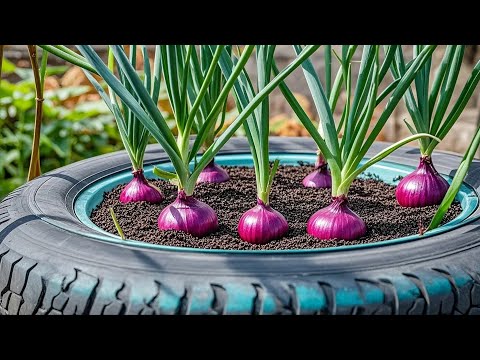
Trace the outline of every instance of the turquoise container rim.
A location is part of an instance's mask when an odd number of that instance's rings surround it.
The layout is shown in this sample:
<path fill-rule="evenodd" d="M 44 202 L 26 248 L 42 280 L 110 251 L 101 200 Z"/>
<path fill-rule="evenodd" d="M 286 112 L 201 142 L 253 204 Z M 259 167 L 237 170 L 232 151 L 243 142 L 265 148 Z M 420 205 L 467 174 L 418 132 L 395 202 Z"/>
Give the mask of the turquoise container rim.
<path fill-rule="evenodd" d="M 463 183 L 456 198 L 461 203 L 462 211 L 457 217 L 448 223 L 421 236 L 413 235 L 372 243 L 323 248 L 274 250 L 242 250 L 208 249 L 185 247 L 178 247 L 152 244 L 130 239 L 123 240 L 118 236 L 107 232 L 94 224 L 89 217 L 92 210 L 102 201 L 104 192 L 110 191 L 119 184 L 126 184 L 131 178 L 131 171 L 124 171 L 103 178 L 84 188 L 77 196 L 74 202 L 74 211 L 79 220 L 97 233 L 83 233 L 84 236 L 120 245 L 125 245 L 149 249 L 186 252 L 241 254 L 262 254 L 313 253 L 362 249 L 390 245 L 422 239 L 450 231 L 478 218 L 479 216 L 471 217 L 479 204 L 479 197 L 473 188 L 467 184 Z M 387 161 L 380 161 L 368 169 L 367 173 L 377 175 L 384 181 L 390 184 L 396 184 L 395 177 L 406 175 L 413 171 L 414 167 Z M 215 159 L 216 163 L 223 166 L 253 166 L 252 158 L 250 153 L 237 153 L 233 154 L 218 154 Z M 298 165 L 300 161 L 312 164 L 316 161 L 316 154 L 296 153 L 279 153 L 270 153 L 271 160 L 279 158 L 282 165 Z M 154 165 L 166 171 L 174 171 L 171 163 L 167 160 Z M 150 179 L 159 179 L 153 175 L 153 164 L 144 168 L 145 176 Z M 443 174 L 441 175 L 451 184 L 452 178 Z M 366 177 L 363 173 L 360 177 Z M 369 160 L 365 158 L 362 162 Z"/>

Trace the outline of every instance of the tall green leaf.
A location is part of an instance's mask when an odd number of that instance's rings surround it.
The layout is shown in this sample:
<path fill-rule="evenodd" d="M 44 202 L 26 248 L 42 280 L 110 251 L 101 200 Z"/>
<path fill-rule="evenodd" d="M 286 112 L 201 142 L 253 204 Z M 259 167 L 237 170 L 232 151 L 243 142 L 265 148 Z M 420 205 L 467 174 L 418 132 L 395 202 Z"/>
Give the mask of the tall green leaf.
<path fill-rule="evenodd" d="M 329 148 L 332 155 L 340 162 L 339 141 L 338 143 L 337 134 L 332 112 L 327 98 L 317 74 L 310 59 L 308 59 L 301 65 L 316 108 L 319 115 L 325 138 L 325 141 Z M 300 45 L 294 45 L 294 49 L 297 56 L 302 51 Z"/>
<path fill-rule="evenodd" d="M 455 198 L 468 172 L 468 170 L 474 158 L 476 152 L 480 144 L 480 128 L 478 128 L 476 133 L 465 154 L 445 196 L 441 203 L 430 224 L 427 229 L 427 231 L 435 228 L 439 226 L 440 224 Z"/>

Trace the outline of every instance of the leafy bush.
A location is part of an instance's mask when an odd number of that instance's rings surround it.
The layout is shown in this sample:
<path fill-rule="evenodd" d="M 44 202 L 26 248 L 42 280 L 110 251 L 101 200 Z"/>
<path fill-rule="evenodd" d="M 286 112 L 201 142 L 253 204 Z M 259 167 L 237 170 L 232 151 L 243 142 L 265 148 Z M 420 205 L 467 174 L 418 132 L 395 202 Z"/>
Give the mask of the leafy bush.
<path fill-rule="evenodd" d="M 65 66 L 47 68 L 47 80 L 44 105 L 44 113 L 40 143 L 41 165 L 43 173 L 79 160 L 121 149 L 122 147 L 113 118 L 102 100 L 93 95 L 94 90 L 89 86 L 84 85 L 63 87 L 59 85 L 58 77 L 66 72 L 69 68 Z M 31 68 L 19 68 L 4 58 L 2 69 L 3 76 L 13 80 L 2 79 L 0 83 L 0 199 L 17 187 L 23 184 L 26 180 L 31 149 L 35 110 L 35 91 Z"/>

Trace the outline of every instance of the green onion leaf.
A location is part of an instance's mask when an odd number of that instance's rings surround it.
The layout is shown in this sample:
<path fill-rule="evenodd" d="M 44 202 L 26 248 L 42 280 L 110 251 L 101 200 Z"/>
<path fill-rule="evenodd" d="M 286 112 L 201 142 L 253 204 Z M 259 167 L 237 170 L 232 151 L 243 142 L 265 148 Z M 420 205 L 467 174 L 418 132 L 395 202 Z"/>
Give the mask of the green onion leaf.
<path fill-rule="evenodd" d="M 478 128 L 476 133 L 459 166 L 447 192 L 432 220 L 430 224 L 427 229 L 427 231 L 431 230 L 439 226 L 440 224 L 455 198 L 467 174 L 469 168 L 474 158 L 476 152 L 480 144 L 480 128 Z"/>

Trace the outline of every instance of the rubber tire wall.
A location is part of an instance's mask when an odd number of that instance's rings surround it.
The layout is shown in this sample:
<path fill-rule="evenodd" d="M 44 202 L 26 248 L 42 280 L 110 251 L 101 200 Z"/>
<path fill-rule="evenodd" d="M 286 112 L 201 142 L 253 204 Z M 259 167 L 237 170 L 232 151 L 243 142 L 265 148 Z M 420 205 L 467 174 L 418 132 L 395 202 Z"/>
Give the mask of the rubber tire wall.
<path fill-rule="evenodd" d="M 480 313 L 480 233 L 478 220 L 444 234 L 402 244 L 381 246 L 367 249 L 301 254 L 217 254 L 147 249 L 110 243 L 91 238 L 92 230 L 78 221 L 73 210 L 74 199 L 83 188 L 101 178 L 131 168 L 125 152 L 118 152 L 75 163 L 44 175 L 15 190 L 0 203 L 0 313 L 5 314 L 476 314 Z M 303 138 L 271 138 L 271 152 L 311 153 L 316 149 L 312 140 Z M 454 154 L 438 153 L 434 155 L 434 164 L 441 173 L 450 174 L 459 164 L 461 158 Z M 418 164 L 419 150 L 405 146 L 386 160 L 414 166 Z M 245 139 L 234 138 L 224 148 L 222 153 L 249 152 Z M 167 159 L 158 146 L 148 146 L 146 165 Z M 480 187 L 480 165 L 475 161 L 466 181 L 476 189 Z M 368 156 L 376 153 L 387 144 L 375 143 Z"/>

